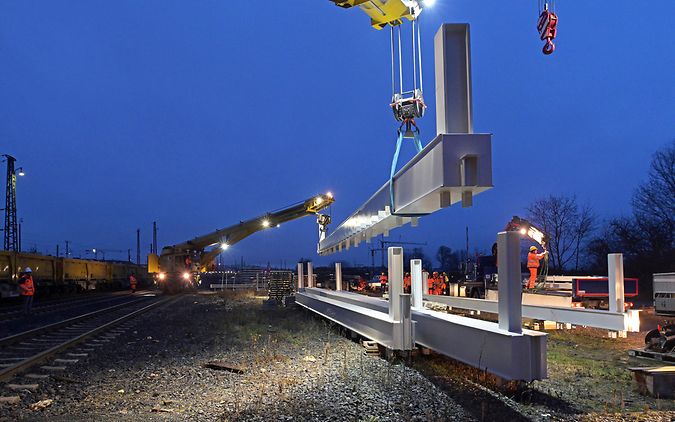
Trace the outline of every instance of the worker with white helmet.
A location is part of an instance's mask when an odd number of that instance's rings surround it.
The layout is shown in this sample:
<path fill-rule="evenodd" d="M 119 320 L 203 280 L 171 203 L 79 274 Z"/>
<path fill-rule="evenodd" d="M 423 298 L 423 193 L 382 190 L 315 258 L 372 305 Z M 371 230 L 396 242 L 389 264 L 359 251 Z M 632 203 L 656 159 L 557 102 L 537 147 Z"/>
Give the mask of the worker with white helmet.
<path fill-rule="evenodd" d="M 540 264 L 540 260 L 542 260 L 548 253 L 547 249 L 542 253 L 538 253 L 538 250 L 536 246 L 531 246 L 527 258 L 527 266 L 530 273 L 530 277 L 527 284 L 527 289 L 534 289 Z"/>
<path fill-rule="evenodd" d="M 31 314 L 34 294 L 35 292 L 35 288 L 32 276 L 32 270 L 30 267 L 26 267 L 22 273 L 19 282 L 19 286 L 21 290 L 21 296 L 23 296 L 24 305 L 23 306 L 23 313 L 27 316 Z"/>

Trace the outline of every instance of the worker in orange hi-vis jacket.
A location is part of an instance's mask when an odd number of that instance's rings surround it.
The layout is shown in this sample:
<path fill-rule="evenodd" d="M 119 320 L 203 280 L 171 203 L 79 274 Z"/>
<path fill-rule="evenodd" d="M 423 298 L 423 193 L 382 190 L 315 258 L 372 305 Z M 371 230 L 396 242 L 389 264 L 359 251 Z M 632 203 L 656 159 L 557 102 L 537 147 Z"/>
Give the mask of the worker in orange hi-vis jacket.
<path fill-rule="evenodd" d="M 23 272 L 18 282 L 20 289 L 20 294 L 23 298 L 23 313 L 25 317 L 31 315 L 34 295 L 35 293 L 35 288 L 32 276 L 32 270 L 30 267 L 26 267 Z"/>
<path fill-rule="evenodd" d="M 442 290 L 441 294 L 443 295 L 447 295 L 448 294 L 449 276 L 448 278 L 447 273 L 444 272 L 440 274 L 441 280 L 441 286 Z"/>
<path fill-rule="evenodd" d="M 136 275 L 132 273 L 129 277 L 129 280 L 131 292 L 132 294 L 135 293 L 137 286 L 137 280 L 135 276 Z"/>
<path fill-rule="evenodd" d="M 540 267 L 540 261 L 549 253 L 546 250 L 542 253 L 538 253 L 538 250 L 536 246 L 531 246 L 528 253 L 527 262 L 527 266 L 530 273 L 530 277 L 528 281 L 527 288 L 532 290 L 535 286 L 536 281 L 539 265 Z"/>
<path fill-rule="evenodd" d="M 430 294 L 437 295 L 441 294 L 440 291 L 440 286 L 441 288 L 440 281 L 440 277 L 438 272 L 433 272 L 432 279 L 432 293 Z"/>
<path fill-rule="evenodd" d="M 405 273 L 405 275 L 403 281 L 404 287 L 403 285 L 404 291 L 404 293 L 408 294 L 411 293 L 411 277 L 410 273 Z"/>
<path fill-rule="evenodd" d="M 434 293 L 434 284 L 435 280 L 433 275 L 427 273 L 427 284 L 428 294 L 430 294 L 430 295 Z"/>
<path fill-rule="evenodd" d="M 382 292 L 384 292 L 387 290 L 388 278 L 388 277 L 383 271 L 379 277 L 380 284 L 381 286 Z"/>

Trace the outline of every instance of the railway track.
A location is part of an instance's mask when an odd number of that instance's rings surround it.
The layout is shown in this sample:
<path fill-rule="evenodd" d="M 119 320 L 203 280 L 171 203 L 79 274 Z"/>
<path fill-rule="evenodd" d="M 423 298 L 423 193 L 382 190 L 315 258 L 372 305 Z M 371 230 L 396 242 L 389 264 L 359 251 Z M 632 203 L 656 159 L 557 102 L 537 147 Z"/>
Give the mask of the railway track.
<path fill-rule="evenodd" d="M 127 292 L 121 293 L 103 294 L 87 297 L 71 298 L 60 300 L 56 300 L 45 302 L 36 302 L 32 309 L 31 316 L 40 316 L 71 309 L 95 305 L 99 305 L 106 302 L 121 301 L 129 297 L 131 294 Z M 6 324 L 24 318 L 22 306 L 11 306 L 13 307 L 0 310 L 0 324 Z M 137 295 L 142 294 L 147 292 L 138 292 Z"/>
<path fill-rule="evenodd" d="M 166 298 L 151 296 L 143 296 L 58 322 L 26 331 L 0 339 L 0 382 L 9 381 L 17 375 L 23 373 L 22 378 L 31 381 L 23 384 L 6 384 L 5 387 L 15 391 L 36 389 L 38 385 L 33 382 L 40 379 L 49 378 L 51 373 L 65 370 L 67 366 L 75 363 L 125 332 L 120 326 L 126 321 L 152 309 L 171 303 L 179 298 L 175 296 Z M 55 358 L 52 365 L 42 366 L 33 372 L 35 367 L 59 355 L 64 354 L 63 358 Z"/>

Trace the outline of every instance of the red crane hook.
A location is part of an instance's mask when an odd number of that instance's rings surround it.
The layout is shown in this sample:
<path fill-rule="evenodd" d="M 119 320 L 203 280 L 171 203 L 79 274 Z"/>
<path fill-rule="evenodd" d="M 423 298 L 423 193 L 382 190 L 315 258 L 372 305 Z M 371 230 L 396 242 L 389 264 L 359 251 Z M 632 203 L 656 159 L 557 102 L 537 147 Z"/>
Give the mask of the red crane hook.
<path fill-rule="evenodd" d="M 551 55 L 555 50 L 555 45 L 553 42 L 557 34 L 557 28 L 558 18 L 556 14 L 548 9 L 548 4 L 545 4 L 544 9 L 540 15 L 538 22 L 537 28 L 540 35 L 540 39 L 547 41 L 542 50 L 545 55 Z"/>

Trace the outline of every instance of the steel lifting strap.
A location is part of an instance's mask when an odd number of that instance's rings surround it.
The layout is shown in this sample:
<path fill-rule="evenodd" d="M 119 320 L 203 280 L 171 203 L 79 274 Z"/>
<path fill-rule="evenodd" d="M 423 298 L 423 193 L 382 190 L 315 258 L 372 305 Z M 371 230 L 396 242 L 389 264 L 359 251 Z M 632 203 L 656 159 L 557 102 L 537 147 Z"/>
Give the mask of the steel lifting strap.
<path fill-rule="evenodd" d="M 390 199 L 390 203 L 391 215 L 395 214 L 394 191 L 394 177 L 396 170 L 397 165 L 401 147 L 404 137 L 405 131 L 399 129 L 396 143 L 396 147 L 391 166 L 389 183 Z M 421 141 L 419 137 L 419 130 L 412 131 L 414 136 L 413 139 L 417 152 L 418 153 L 422 151 L 422 145 Z"/>

